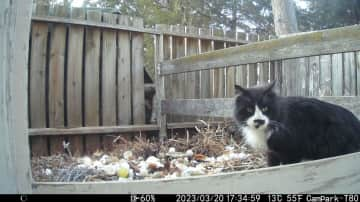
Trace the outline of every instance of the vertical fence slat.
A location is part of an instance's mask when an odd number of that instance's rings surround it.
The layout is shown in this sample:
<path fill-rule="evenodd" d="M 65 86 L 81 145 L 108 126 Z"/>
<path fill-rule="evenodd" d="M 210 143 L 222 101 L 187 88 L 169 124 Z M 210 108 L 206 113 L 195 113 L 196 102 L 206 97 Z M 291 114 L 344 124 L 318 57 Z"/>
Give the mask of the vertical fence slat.
<path fill-rule="evenodd" d="M 184 90 L 185 84 L 185 73 L 181 73 L 173 75 L 172 76 L 172 82 L 171 86 L 172 86 L 171 92 L 171 96 L 173 99 L 180 98 L 184 98 L 185 88 Z M 172 58 L 174 59 L 179 58 L 185 56 L 186 51 L 185 42 L 185 38 L 181 37 L 177 37 L 173 36 L 172 39 Z M 172 26 L 172 31 L 174 31 L 179 33 L 183 33 L 186 31 L 185 30 L 184 26 L 178 26 Z M 184 120 L 184 116 L 170 116 L 172 117 L 172 121 L 176 122 L 180 122 Z"/>
<path fill-rule="evenodd" d="M 192 98 L 190 99 L 199 98 L 199 71 L 195 71 L 197 72 L 189 72 L 185 73 L 185 81 L 184 98 Z M 186 52 L 186 56 L 191 56 L 199 54 L 199 52 L 198 39 L 194 38 L 187 38 L 186 45 L 187 50 Z M 185 33 L 194 34 L 194 35 L 198 34 L 198 30 L 193 27 L 189 26 L 185 29 Z"/>
<path fill-rule="evenodd" d="M 313 57 L 309 57 L 309 68 L 308 66 L 309 76 L 308 80 L 309 84 L 309 96 L 318 96 L 319 94 L 319 84 L 320 82 L 319 77 L 320 73 L 319 62 L 319 56 L 311 56 Z"/>
<path fill-rule="evenodd" d="M 118 125 L 126 125 L 131 124 L 132 117 L 131 110 L 131 72 L 130 43 L 130 32 L 126 31 L 118 31 L 118 53 L 117 57 L 118 63 L 118 76 L 117 74 L 118 80 Z M 120 15 L 118 20 L 118 24 L 123 25 L 129 25 L 129 17 Z"/>
<path fill-rule="evenodd" d="M 259 84 L 263 85 L 267 83 L 268 83 L 269 77 L 269 62 L 264 62 L 260 63 L 256 63 L 258 64 L 259 74 Z M 258 41 L 262 41 L 266 38 L 262 35 L 258 35 Z"/>
<path fill-rule="evenodd" d="M 356 78 L 357 86 L 356 86 L 357 88 L 357 94 L 355 95 L 359 96 L 360 94 L 360 51 L 359 51 L 357 52 L 356 53 L 356 76 L 357 80 Z"/>
<path fill-rule="evenodd" d="M 320 58 L 320 96 L 328 96 L 332 95 L 331 80 L 331 55 L 321 55 Z"/>
<path fill-rule="evenodd" d="M 134 124 L 145 124 L 145 115 L 144 80 L 144 42 L 144 38 L 143 33 L 137 33 L 133 32 L 132 35 L 132 73 L 132 95 L 133 118 Z M 143 20 L 139 18 L 134 18 L 133 25 L 136 27 L 143 27 Z"/>
<path fill-rule="evenodd" d="M 273 62 L 274 66 L 274 80 L 276 81 L 275 86 L 275 90 L 278 94 L 283 95 L 282 88 L 283 84 L 282 69 L 282 61 L 280 60 L 278 60 Z"/>
<path fill-rule="evenodd" d="M 185 75 L 184 90 L 184 99 L 188 98 L 193 99 L 199 98 L 200 90 L 200 74 L 199 70 L 194 72 L 188 72 L 183 75 Z M 194 38 L 187 38 L 186 43 L 186 48 L 187 48 L 186 52 L 186 56 L 190 56 L 199 54 L 199 43 L 198 39 Z M 198 33 L 198 29 L 194 27 L 190 26 L 186 26 L 185 32 L 190 34 L 197 35 Z M 196 121 L 197 117 L 193 116 L 187 116 L 182 120 L 187 121 Z"/>
<path fill-rule="evenodd" d="M 43 128 L 47 127 L 46 120 L 46 91 L 45 82 L 47 59 L 47 51 L 48 29 L 48 24 L 40 22 L 34 22 L 32 25 L 31 48 L 30 69 L 29 75 L 30 77 L 30 128 Z M 35 156 L 48 155 L 48 141 L 46 137 L 32 137 L 31 140 L 32 155 Z M 35 11 L 35 15 L 40 16 L 47 15 L 49 9 L 48 5 L 44 5 L 38 4 Z"/>
<path fill-rule="evenodd" d="M 214 70 L 214 97 L 220 98 L 224 97 L 225 93 L 225 75 L 224 68 L 219 68 Z M 215 41 L 214 44 L 214 50 L 224 49 L 224 42 L 220 41 Z M 219 36 L 221 33 L 220 31 Z"/>
<path fill-rule="evenodd" d="M 343 95 L 343 68 L 342 55 L 341 53 L 339 54 L 333 54 L 332 57 L 332 82 L 333 96 L 339 96 Z"/>
<path fill-rule="evenodd" d="M 85 56 L 84 85 L 85 93 L 84 97 L 85 111 L 85 126 L 99 126 L 99 83 L 100 51 L 100 28 L 86 28 L 85 45 Z M 86 152 L 90 154 L 100 148 L 100 137 L 97 135 L 87 135 L 85 141 L 85 148 Z M 87 12 L 87 21 L 101 22 L 101 11 L 91 10 Z"/>
<path fill-rule="evenodd" d="M 71 25 L 69 28 L 68 38 L 67 67 L 67 108 L 67 121 L 68 127 L 78 127 L 82 126 L 83 122 L 82 113 L 82 78 L 83 54 L 84 34 L 84 30 L 83 26 Z M 79 135 L 69 137 L 68 140 L 70 142 L 71 150 L 73 155 L 78 156 L 82 155 L 84 151 L 84 137 Z M 72 8 L 71 13 L 71 19 L 85 19 L 85 12 L 83 8 Z"/>
<path fill-rule="evenodd" d="M 248 85 L 249 87 L 257 85 L 257 81 L 258 77 L 257 72 L 257 64 L 249 64 L 247 65 L 248 71 L 247 69 L 248 75 Z"/>
<path fill-rule="evenodd" d="M 210 70 L 201 70 L 200 75 L 200 97 L 203 98 L 210 98 L 211 94 L 210 81 Z M 210 51 L 211 51 L 211 41 L 209 40 L 200 40 L 200 44 L 199 51 L 200 53 L 204 53 Z M 205 35 L 209 36 L 210 34 L 210 30 L 200 29 L 199 30 L 199 35 Z"/>
<path fill-rule="evenodd" d="M 64 78 L 65 58 L 66 32 L 66 28 L 64 24 L 54 24 L 52 29 L 50 33 L 50 47 L 49 70 L 49 93 L 48 97 L 49 101 L 49 127 L 54 128 L 59 128 L 64 127 Z M 64 139 L 64 136 L 58 136 L 56 137 L 52 137 L 49 139 L 50 149 L 50 155 L 55 154 L 63 151 L 63 147 L 62 143 Z M 67 17 L 67 8 L 63 6 L 55 6 L 55 16 L 62 17 Z"/>
<path fill-rule="evenodd" d="M 344 68 L 344 95 L 347 96 L 352 96 L 356 94 L 356 83 L 355 78 L 356 74 L 355 61 L 355 53 L 353 52 L 349 52 L 347 53 L 343 53 L 344 55 L 344 65 L 343 70 Z"/>
<path fill-rule="evenodd" d="M 107 126 L 112 126 L 116 125 L 116 57 L 116 31 L 107 29 L 104 29 L 102 35 L 103 33 L 102 48 L 102 80 L 101 78 L 102 86 L 101 84 L 102 90 L 101 89 L 102 94 L 101 96 L 102 102 L 102 125 Z M 103 22 L 111 24 L 116 24 L 117 15 L 108 13 L 103 13 Z M 103 136 L 102 138 L 103 146 L 104 150 L 108 151 L 112 149 L 112 138 L 109 136 Z"/>
<path fill-rule="evenodd" d="M 232 97 L 234 96 L 235 88 L 234 89 L 235 81 L 235 68 L 236 67 L 233 66 L 225 68 L 226 75 L 225 82 L 226 84 L 225 97 Z M 234 43 L 226 42 L 225 47 L 227 48 L 235 46 L 235 44 Z M 227 32 L 226 34 L 228 38 L 234 38 L 234 36 L 235 34 L 231 32 Z"/>
<path fill-rule="evenodd" d="M 238 65 L 236 69 L 236 84 L 241 86 L 243 87 L 247 87 L 247 65 Z M 236 35 L 237 39 L 244 40 L 246 40 L 246 33 L 240 32 L 239 31 Z"/>

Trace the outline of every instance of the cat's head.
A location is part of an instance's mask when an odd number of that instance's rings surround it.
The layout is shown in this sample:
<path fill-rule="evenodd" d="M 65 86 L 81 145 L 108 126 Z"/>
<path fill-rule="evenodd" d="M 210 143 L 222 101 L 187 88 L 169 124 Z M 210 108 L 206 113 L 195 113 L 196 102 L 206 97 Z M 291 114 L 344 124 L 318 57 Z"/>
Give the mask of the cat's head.
<path fill-rule="evenodd" d="M 268 125 L 270 120 L 272 120 L 275 115 L 276 111 L 276 102 L 275 104 L 276 95 L 273 89 L 275 82 L 273 82 L 267 85 L 248 88 L 244 88 L 235 84 L 235 92 L 236 96 L 235 101 L 234 117 L 237 123 L 242 127 L 248 127 L 254 130 L 262 130 L 266 129 Z"/>

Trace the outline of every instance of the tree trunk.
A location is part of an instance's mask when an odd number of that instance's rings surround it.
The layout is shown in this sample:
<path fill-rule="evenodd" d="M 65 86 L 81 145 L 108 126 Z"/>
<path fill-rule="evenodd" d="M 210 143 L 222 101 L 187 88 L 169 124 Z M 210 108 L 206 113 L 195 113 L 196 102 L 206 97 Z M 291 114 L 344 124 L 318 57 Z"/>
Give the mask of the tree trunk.
<path fill-rule="evenodd" d="M 9 194 L 32 193 L 31 182 L 30 155 L 28 136 L 28 115 L 27 90 L 28 56 L 30 25 L 32 5 L 32 0 L 0 0 L 0 84 L 0 194 Z"/>
<path fill-rule="evenodd" d="M 298 32 L 298 28 L 295 8 L 293 0 L 272 0 L 272 9 L 274 18 L 275 32 L 277 36 L 279 36 Z"/>

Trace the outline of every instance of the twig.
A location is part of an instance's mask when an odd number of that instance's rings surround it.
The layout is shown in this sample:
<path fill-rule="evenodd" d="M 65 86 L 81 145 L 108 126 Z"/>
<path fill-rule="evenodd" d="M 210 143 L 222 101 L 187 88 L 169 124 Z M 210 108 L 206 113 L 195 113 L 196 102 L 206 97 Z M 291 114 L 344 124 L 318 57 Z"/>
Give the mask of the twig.
<path fill-rule="evenodd" d="M 63 143 L 63 147 L 65 150 L 66 151 L 67 151 L 70 157 L 71 158 L 72 158 L 72 154 L 69 148 L 70 142 L 68 142 L 66 143 L 64 139 Z"/>

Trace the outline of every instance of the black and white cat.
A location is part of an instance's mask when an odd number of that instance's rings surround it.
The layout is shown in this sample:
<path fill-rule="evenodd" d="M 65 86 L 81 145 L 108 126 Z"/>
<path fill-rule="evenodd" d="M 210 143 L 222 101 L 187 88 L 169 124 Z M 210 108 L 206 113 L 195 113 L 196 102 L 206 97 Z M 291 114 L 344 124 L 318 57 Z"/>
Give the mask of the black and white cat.
<path fill-rule="evenodd" d="M 300 97 L 286 97 L 278 96 L 273 90 L 275 82 L 273 82 L 268 85 L 259 87 L 245 88 L 235 85 L 236 94 L 235 103 L 234 117 L 240 128 L 247 144 L 256 149 L 266 151 L 268 164 L 270 166 L 293 163 L 299 162 L 303 160 L 311 160 L 323 158 L 360 151 L 360 121 L 349 111 L 342 107 L 312 98 Z"/>

